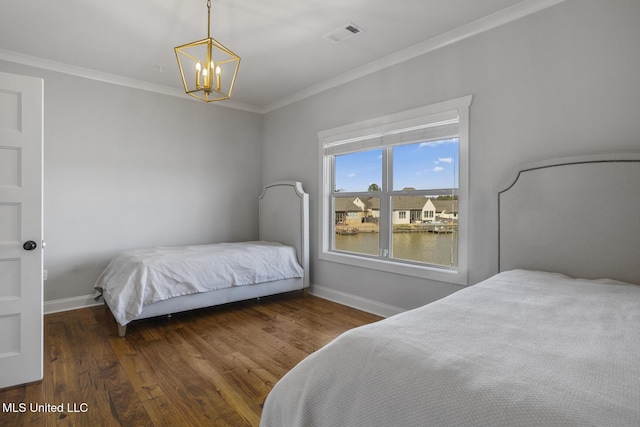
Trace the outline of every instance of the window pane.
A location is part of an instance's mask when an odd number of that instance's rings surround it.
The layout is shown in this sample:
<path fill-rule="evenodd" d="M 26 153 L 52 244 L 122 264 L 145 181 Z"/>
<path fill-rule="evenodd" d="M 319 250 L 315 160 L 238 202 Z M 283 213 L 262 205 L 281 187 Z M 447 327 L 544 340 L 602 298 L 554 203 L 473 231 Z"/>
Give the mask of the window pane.
<path fill-rule="evenodd" d="M 458 166 L 459 138 L 449 139 L 411 144 L 394 147 L 393 152 L 393 183 L 394 191 L 400 191 L 406 188 L 423 189 L 458 188 L 459 183 L 458 178 L 459 164 Z"/>
<path fill-rule="evenodd" d="M 380 210 L 380 199 L 377 197 L 334 197 L 335 222 L 334 227 L 335 243 L 334 248 L 336 250 L 373 255 L 379 255 L 379 233 L 378 222 Z"/>
<path fill-rule="evenodd" d="M 339 155 L 335 156 L 335 192 L 364 192 L 372 190 L 380 189 L 382 181 L 382 149 Z"/>
<path fill-rule="evenodd" d="M 408 260 L 453 267 L 457 266 L 458 214 L 458 199 L 451 196 L 434 196 L 413 195 L 409 196 L 392 196 L 392 228 L 391 257 L 395 259 Z"/>

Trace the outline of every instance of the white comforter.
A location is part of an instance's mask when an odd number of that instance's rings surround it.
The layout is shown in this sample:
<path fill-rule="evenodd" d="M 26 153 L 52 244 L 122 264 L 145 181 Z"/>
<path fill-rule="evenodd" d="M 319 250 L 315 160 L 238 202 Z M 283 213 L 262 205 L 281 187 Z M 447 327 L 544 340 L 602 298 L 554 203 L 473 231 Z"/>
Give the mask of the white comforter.
<path fill-rule="evenodd" d="M 303 268 L 298 264 L 294 248 L 277 243 L 255 241 L 250 242 L 153 248 L 127 251 L 116 256 L 98 278 L 95 286 L 103 295 L 119 324 L 125 325 L 138 316 L 145 305 L 178 296 L 221 289 L 226 287 L 246 285 L 292 278 L 303 277 Z"/>
<path fill-rule="evenodd" d="M 504 273 L 431 304 L 348 332 L 304 360 L 277 383 L 266 400 L 261 423 L 262 427 L 332 426 L 640 426 L 640 286 L 610 281 L 575 280 L 556 274 L 517 270 Z"/>

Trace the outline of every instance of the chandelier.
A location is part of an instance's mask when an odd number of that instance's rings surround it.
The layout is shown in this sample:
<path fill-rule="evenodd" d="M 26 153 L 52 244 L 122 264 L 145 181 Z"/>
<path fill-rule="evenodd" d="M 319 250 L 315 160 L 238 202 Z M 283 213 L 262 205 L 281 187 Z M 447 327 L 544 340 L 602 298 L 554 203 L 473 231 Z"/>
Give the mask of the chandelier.
<path fill-rule="evenodd" d="M 180 70 L 185 92 L 189 95 L 206 102 L 225 100 L 230 98 L 238 71 L 240 60 L 238 56 L 210 36 L 210 19 L 211 1 L 207 0 L 208 17 L 207 38 L 176 47 L 174 49 Z"/>

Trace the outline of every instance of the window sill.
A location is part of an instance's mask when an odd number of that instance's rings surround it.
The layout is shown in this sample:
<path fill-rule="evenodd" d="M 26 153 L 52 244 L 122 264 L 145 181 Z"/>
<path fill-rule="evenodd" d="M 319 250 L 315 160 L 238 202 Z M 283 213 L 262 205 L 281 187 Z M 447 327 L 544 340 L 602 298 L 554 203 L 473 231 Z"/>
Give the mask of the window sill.
<path fill-rule="evenodd" d="M 467 285 L 467 275 L 459 266 L 457 270 L 449 270 L 441 268 L 417 265 L 383 259 L 373 258 L 368 258 L 360 256 L 337 252 L 322 251 L 319 255 L 319 259 L 353 266 L 362 268 L 366 268 L 390 273 L 455 284 L 465 286 Z"/>

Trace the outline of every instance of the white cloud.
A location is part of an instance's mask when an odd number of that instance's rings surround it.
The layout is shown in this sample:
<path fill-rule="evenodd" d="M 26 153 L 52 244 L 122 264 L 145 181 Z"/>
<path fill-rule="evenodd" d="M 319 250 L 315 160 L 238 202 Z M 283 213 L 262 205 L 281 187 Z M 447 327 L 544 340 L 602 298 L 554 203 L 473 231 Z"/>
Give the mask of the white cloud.
<path fill-rule="evenodd" d="M 423 142 L 418 145 L 418 149 L 421 149 L 425 147 L 434 147 L 445 144 L 455 143 L 459 142 L 457 138 L 453 138 L 451 139 L 437 140 L 435 141 Z"/>
<path fill-rule="evenodd" d="M 432 169 L 433 172 L 440 172 L 444 171 L 444 168 L 442 167 L 437 166 Z"/>
<path fill-rule="evenodd" d="M 453 158 L 449 157 L 445 158 L 439 158 L 438 161 L 440 162 L 449 163 L 449 164 L 453 163 Z"/>
<path fill-rule="evenodd" d="M 346 176 L 349 178 L 353 178 L 357 175 L 356 174 L 352 172 L 353 173 L 350 173 Z"/>

